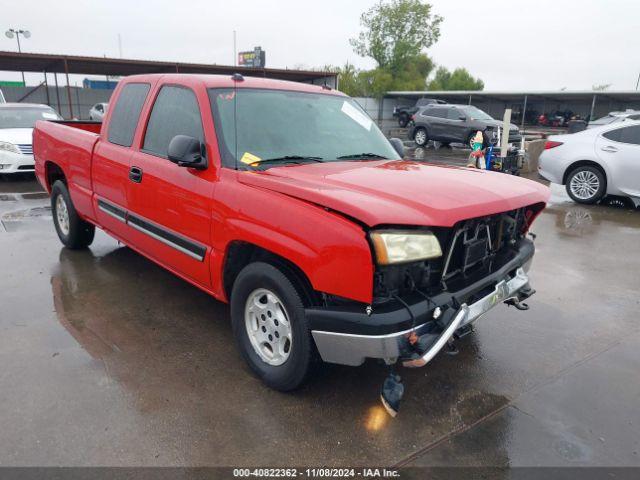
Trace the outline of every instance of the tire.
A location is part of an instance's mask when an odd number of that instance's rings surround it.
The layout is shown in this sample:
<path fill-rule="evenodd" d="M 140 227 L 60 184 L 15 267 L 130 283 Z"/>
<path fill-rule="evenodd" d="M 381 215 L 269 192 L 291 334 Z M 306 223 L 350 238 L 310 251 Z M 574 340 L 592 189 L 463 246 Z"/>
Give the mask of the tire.
<path fill-rule="evenodd" d="M 406 114 L 400 114 L 398 118 L 398 123 L 401 128 L 405 128 L 409 123 L 410 119 L 408 115 Z"/>
<path fill-rule="evenodd" d="M 424 146 L 428 143 L 429 139 L 428 133 L 426 129 L 421 127 L 415 130 L 414 135 L 414 139 L 415 143 L 419 146 Z"/>
<path fill-rule="evenodd" d="M 593 204 L 602 199 L 606 192 L 606 179 L 604 174 L 597 168 L 590 166 L 579 166 L 570 172 L 567 178 L 565 187 L 568 195 L 577 203 L 588 204 Z"/>
<path fill-rule="evenodd" d="M 231 313 L 233 333 L 243 358 L 255 374 L 268 386 L 279 391 L 289 391 L 298 388 L 308 377 L 316 358 L 316 352 L 306 319 L 302 297 L 288 277 L 279 269 L 270 264 L 259 262 L 255 262 L 245 267 L 239 274 L 233 285 L 231 296 Z"/>
<path fill-rule="evenodd" d="M 51 205 L 54 223 L 57 234 L 61 242 L 67 247 L 71 249 L 83 249 L 88 247 L 92 243 L 95 233 L 95 226 L 81 219 L 78 215 L 72 202 L 70 195 L 66 186 L 62 181 L 58 180 L 53 183 L 51 198 Z"/>

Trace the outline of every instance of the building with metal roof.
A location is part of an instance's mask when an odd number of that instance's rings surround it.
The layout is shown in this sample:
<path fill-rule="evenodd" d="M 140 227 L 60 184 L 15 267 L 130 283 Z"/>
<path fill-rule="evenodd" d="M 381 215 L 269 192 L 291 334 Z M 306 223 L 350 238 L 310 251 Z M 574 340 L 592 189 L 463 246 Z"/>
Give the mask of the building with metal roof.
<path fill-rule="evenodd" d="M 161 73 L 212 74 L 230 75 L 239 71 L 246 76 L 254 76 L 322 85 L 325 84 L 333 88 L 337 88 L 337 74 L 332 72 L 267 68 L 257 68 L 223 65 L 127 59 L 116 58 L 76 56 L 56 54 L 24 53 L 0 51 L 0 71 L 29 72 L 39 72 L 43 74 L 43 81 L 41 85 L 47 93 L 48 85 L 47 74 L 52 73 L 57 87 L 57 75 L 62 74 L 66 76 L 67 112 L 74 117 L 72 91 L 69 80 L 69 74 L 112 76 L 126 76 L 136 74 Z"/>

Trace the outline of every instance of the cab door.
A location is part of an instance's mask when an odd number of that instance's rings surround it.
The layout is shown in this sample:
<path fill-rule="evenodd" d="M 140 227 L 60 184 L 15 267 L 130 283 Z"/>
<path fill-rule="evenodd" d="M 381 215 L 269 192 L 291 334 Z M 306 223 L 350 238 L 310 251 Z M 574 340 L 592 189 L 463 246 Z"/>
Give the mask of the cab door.
<path fill-rule="evenodd" d="M 162 85 L 158 92 L 149 113 L 145 132 L 140 140 L 139 148 L 132 154 L 128 186 L 129 208 L 127 222 L 131 230 L 132 243 L 142 251 L 175 272 L 189 278 L 206 287 L 211 285 L 209 264 L 211 215 L 215 172 L 212 163 L 204 170 L 182 167 L 168 160 L 167 153 L 170 141 L 177 135 L 189 135 L 206 145 L 201 111 L 206 107 L 201 107 L 194 91 L 187 87 L 179 85 Z M 207 155 L 207 148 L 202 151 Z"/>
<path fill-rule="evenodd" d="M 94 209 L 97 223 L 123 240 L 127 242 L 129 230 L 126 225 L 126 214 L 128 206 L 127 197 L 129 182 L 130 161 L 132 153 L 131 149 L 141 113 L 151 87 L 150 83 L 127 83 L 122 89 L 115 100 L 115 104 L 107 123 L 108 131 L 104 133 L 95 148 L 92 159 L 92 174 Z"/>

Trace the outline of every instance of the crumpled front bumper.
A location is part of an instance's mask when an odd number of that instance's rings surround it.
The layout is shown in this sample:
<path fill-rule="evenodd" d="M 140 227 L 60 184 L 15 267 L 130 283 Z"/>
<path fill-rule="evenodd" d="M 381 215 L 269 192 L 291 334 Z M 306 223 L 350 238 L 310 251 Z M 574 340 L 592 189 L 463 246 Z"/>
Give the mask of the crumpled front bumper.
<path fill-rule="evenodd" d="M 318 328 L 327 324 L 322 316 L 327 312 L 307 311 L 315 344 L 323 360 L 327 362 L 355 366 L 361 365 L 367 358 L 382 359 L 391 364 L 400 358 L 405 367 L 425 366 L 449 341 L 461 329 L 470 324 L 495 306 L 509 300 L 521 301 L 531 295 L 533 291 L 529 285 L 529 278 L 526 272 L 531 262 L 533 251 L 533 244 L 524 247 L 517 258 L 483 281 L 472 286 L 462 295 L 450 294 L 444 297 L 435 297 L 429 301 L 411 306 L 413 319 L 419 319 L 416 326 L 379 334 L 373 334 L 350 331 L 340 331 Z M 351 330 L 358 326 L 364 328 L 365 317 L 352 319 L 354 312 L 343 312 L 343 317 Z M 410 335 L 414 340 L 419 339 L 419 348 L 412 348 L 409 341 Z M 398 311 L 379 315 L 383 322 L 387 315 L 400 315 Z M 340 312 L 330 312 L 334 316 L 339 316 Z M 384 323 L 375 328 L 385 327 Z"/>

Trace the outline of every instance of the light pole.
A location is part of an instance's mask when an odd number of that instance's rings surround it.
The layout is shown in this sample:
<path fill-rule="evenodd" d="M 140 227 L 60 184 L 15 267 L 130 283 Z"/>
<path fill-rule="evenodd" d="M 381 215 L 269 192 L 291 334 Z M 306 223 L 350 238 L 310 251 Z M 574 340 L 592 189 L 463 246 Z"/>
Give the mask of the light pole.
<path fill-rule="evenodd" d="M 5 35 L 9 38 L 13 38 L 15 35 L 17 42 L 18 48 L 18 52 L 21 53 L 20 35 L 23 35 L 25 39 L 29 39 L 31 35 L 28 30 L 18 29 L 10 29 L 5 32 Z M 24 72 L 21 72 L 22 76 L 22 80 L 25 87 L 26 87 L 25 77 L 24 76 Z"/>

